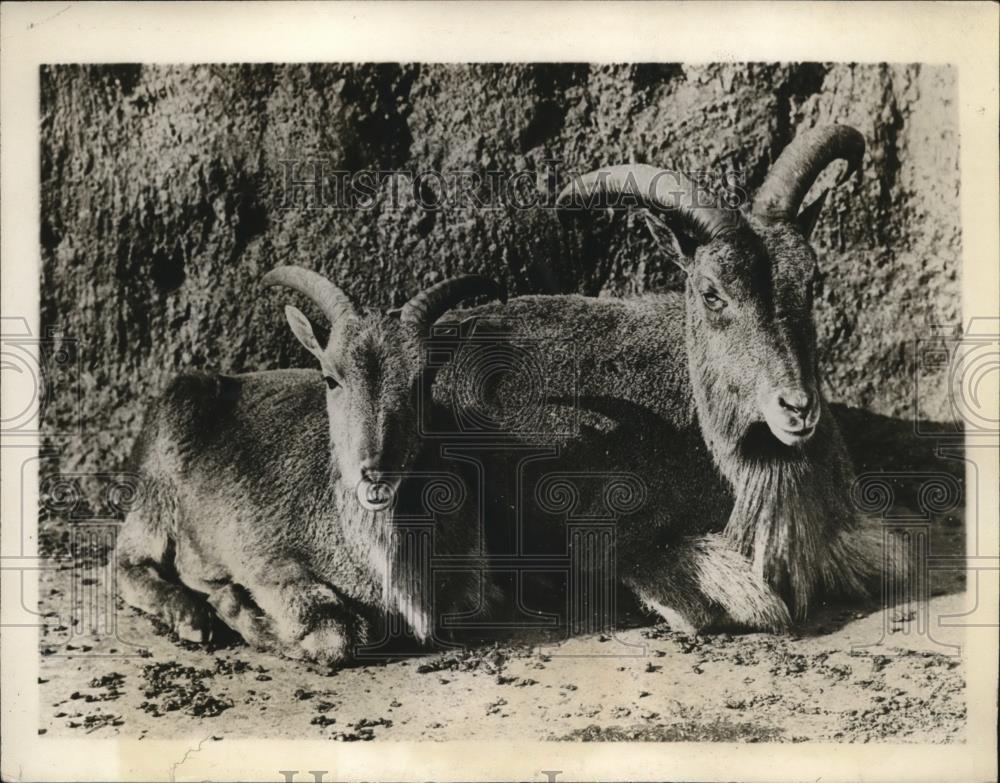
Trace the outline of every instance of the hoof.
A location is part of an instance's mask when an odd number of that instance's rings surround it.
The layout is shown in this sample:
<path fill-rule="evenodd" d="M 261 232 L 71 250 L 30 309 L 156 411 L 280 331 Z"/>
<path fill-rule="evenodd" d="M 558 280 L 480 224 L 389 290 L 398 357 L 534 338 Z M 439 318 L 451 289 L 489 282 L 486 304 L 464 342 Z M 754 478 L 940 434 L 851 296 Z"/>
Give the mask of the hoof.
<path fill-rule="evenodd" d="M 238 616 L 245 607 L 245 602 L 235 586 L 231 584 L 228 584 L 209 595 L 207 601 L 215 610 L 220 617 L 224 619 Z"/>
<path fill-rule="evenodd" d="M 164 618 L 171 629 L 177 634 L 180 639 L 197 644 L 206 644 L 212 640 L 213 632 L 213 614 L 207 604 L 184 597 L 178 597 L 173 599 L 165 609 Z"/>
<path fill-rule="evenodd" d="M 260 650 L 272 652 L 280 649 L 270 622 L 253 603 L 248 593 L 241 586 L 229 584 L 217 590 L 209 596 L 208 602 L 215 610 L 221 622 L 240 635 L 247 644 Z"/>
<path fill-rule="evenodd" d="M 351 644 L 349 635 L 345 627 L 339 622 L 327 620 L 319 627 L 306 634 L 298 643 L 294 656 L 323 666 L 335 666 L 343 664 L 350 658 Z"/>
<path fill-rule="evenodd" d="M 297 584 L 290 588 L 287 607 L 289 614 L 288 619 L 292 625 L 307 626 L 311 627 L 322 621 L 331 611 L 340 607 L 341 603 L 339 596 L 331 589 L 325 585 L 316 583 L 301 585 Z"/>

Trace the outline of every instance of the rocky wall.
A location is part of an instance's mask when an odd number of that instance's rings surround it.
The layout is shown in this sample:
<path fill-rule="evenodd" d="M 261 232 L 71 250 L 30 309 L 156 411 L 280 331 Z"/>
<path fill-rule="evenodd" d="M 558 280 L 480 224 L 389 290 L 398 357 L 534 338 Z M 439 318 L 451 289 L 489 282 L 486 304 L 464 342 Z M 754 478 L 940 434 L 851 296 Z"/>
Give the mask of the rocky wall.
<path fill-rule="evenodd" d="M 74 345 L 73 374 L 45 394 L 44 421 L 64 471 L 119 470 L 138 430 L 144 404 L 176 371 L 194 368 L 235 372 L 311 363 L 285 326 L 280 306 L 286 297 L 260 289 L 260 275 L 280 263 L 299 263 L 324 272 L 365 305 L 397 306 L 417 290 L 451 274 L 473 270 L 502 277 L 514 293 L 568 291 L 625 296 L 678 285 L 671 261 L 659 255 L 634 214 L 561 226 L 550 210 L 463 201 L 461 207 L 443 204 L 450 191 L 435 176 L 389 200 L 387 178 L 370 208 L 342 209 L 312 187 L 316 172 L 392 171 L 518 175 L 543 195 L 558 189 L 569 175 L 598 165 L 632 160 L 716 175 L 732 171 L 752 193 L 779 152 L 800 129 L 835 122 L 857 126 L 869 143 L 862 175 L 833 193 L 813 238 L 823 268 L 816 313 L 828 398 L 884 415 L 905 418 L 912 412 L 916 341 L 934 324 L 958 325 L 960 317 L 960 220 L 955 76 L 946 66 L 811 64 L 733 65 L 634 64 L 181 66 L 46 67 L 41 70 L 41 159 L 42 329 Z M 921 414 L 942 420 L 951 418 L 943 376 L 921 379 Z"/>

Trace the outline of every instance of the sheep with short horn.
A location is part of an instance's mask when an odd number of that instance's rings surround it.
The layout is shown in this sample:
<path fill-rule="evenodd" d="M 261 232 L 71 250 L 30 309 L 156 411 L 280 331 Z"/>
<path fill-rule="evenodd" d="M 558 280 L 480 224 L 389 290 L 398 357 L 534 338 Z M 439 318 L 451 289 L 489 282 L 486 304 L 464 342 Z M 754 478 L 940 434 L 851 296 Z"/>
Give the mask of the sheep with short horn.
<path fill-rule="evenodd" d="M 401 613 L 421 640 L 432 634 L 428 604 L 417 596 L 389 525 L 401 502 L 400 482 L 419 463 L 418 410 L 422 384 L 431 382 L 424 349 L 429 327 L 449 308 L 470 296 L 503 296 L 496 282 L 473 274 L 446 280 L 413 297 L 403 308 L 387 313 L 357 308 L 342 290 L 318 273 L 286 265 L 268 272 L 263 283 L 295 290 L 312 301 L 329 322 L 329 338 L 322 344 L 304 313 L 287 305 L 286 318 L 297 339 L 317 359 L 319 370 L 281 370 L 229 376 L 185 374 L 175 379 L 149 410 L 133 459 L 147 486 L 146 501 L 127 515 L 117 545 L 120 591 L 127 603 L 161 618 L 184 639 L 207 641 L 216 615 L 256 647 L 330 664 L 344 661 L 367 636 L 373 610 Z M 461 549 L 473 531 L 463 524 L 439 538 Z"/>

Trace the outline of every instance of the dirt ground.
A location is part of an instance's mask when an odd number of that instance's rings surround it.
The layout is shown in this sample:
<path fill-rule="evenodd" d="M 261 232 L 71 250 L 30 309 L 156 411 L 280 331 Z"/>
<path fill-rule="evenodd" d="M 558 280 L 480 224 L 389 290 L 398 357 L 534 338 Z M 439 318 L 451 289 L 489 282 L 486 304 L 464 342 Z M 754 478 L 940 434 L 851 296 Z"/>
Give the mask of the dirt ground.
<path fill-rule="evenodd" d="M 616 635 L 576 637 L 557 644 L 522 640 L 344 669 L 332 675 L 316 672 L 299 663 L 256 652 L 238 642 L 216 650 L 178 643 L 139 613 L 118 603 L 116 635 L 76 634 L 71 602 L 98 594 L 108 572 L 103 555 L 79 569 L 68 556 L 41 575 L 42 612 L 49 624 L 42 630 L 40 679 L 41 733 L 54 736 L 226 739 L 240 737 L 329 738 L 333 740 L 638 740 L 963 742 L 966 712 L 964 660 L 943 645 L 963 643 L 961 628 L 938 627 L 937 617 L 963 611 L 962 574 L 938 574 L 931 582 L 930 602 L 882 611 L 874 607 L 826 607 L 794 635 L 719 634 L 690 638 L 648 618 L 630 616 Z M 933 527 L 932 552 L 961 552 L 962 529 L 956 524 Z M 51 555 L 68 554 L 69 531 L 59 526 L 46 529 L 43 539 Z M 918 631 L 922 618 L 929 618 L 933 638 Z"/>

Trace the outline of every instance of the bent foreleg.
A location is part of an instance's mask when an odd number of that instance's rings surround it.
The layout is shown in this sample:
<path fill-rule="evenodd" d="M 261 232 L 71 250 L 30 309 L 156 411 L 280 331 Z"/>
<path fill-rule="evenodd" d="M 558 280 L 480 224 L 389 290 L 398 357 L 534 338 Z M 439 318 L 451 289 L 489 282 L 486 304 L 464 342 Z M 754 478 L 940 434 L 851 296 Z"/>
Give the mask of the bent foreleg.
<path fill-rule="evenodd" d="M 700 537 L 684 538 L 653 556 L 647 557 L 624 580 L 645 605 L 680 630 L 695 632 L 712 627 L 733 626 L 757 630 L 777 631 L 789 627 L 790 619 L 788 609 L 778 596 L 754 569 L 750 560 L 731 547 L 721 535 L 711 534 Z"/>
<path fill-rule="evenodd" d="M 341 595 L 314 575 L 305 563 L 295 557 L 287 555 L 268 558 L 265 563 L 256 564 L 241 580 L 251 599 L 267 618 L 267 634 L 277 638 L 277 647 L 266 646 L 292 658 L 301 658 L 328 665 L 338 665 L 350 659 L 357 644 L 364 641 L 366 633 L 365 625 Z"/>
<path fill-rule="evenodd" d="M 139 511 L 133 511 L 127 517 L 121 529 L 116 548 L 118 586 L 122 599 L 130 605 L 158 618 L 185 640 L 202 643 L 210 641 L 212 633 L 212 613 L 203 596 L 174 581 L 167 579 L 173 558 L 173 543 L 165 531 L 153 524 Z"/>

